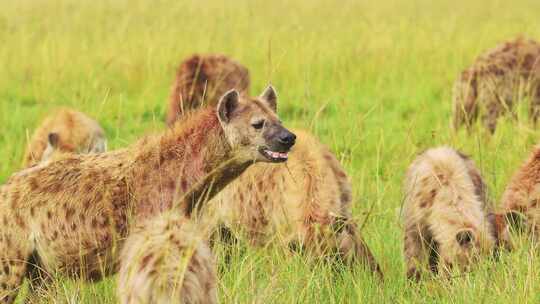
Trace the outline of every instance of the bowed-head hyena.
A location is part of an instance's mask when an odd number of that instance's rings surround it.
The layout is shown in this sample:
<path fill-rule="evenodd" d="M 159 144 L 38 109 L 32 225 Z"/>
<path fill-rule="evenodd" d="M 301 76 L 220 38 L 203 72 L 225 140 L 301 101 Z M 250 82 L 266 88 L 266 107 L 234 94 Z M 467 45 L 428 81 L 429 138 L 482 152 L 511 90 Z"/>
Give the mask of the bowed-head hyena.
<path fill-rule="evenodd" d="M 255 164 L 229 185 L 208 204 L 206 216 L 212 217 L 219 231 L 227 231 L 237 238 L 246 240 L 253 245 L 264 246 L 272 242 L 294 249 L 301 249 L 315 256 L 326 258 L 335 257 L 346 263 L 360 261 L 370 270 L 382 276 L 379 266 L 367 245 L 361 236 L 360 232 L 351 215 L 352 192 L 349 179 L 341 165 L 329 149 L 306 131 L 294 130 L 298 137 L 297 143 L 291 151 L 287 165 L 267 166 L 260 164 Z"/>
<path fill-rule="evenodd" d="M 106 151 L 106 139 L 104 131 L 97 122 L 83 113 L 70 109 L 62 108 L 44 119 L 40 126 L 36 129 L 29 142 L 24 157 L 23 166 L 28 167 L 49 159 L 53 154 L 65 152 L 70 153 L 98 153 Z"/>
<path fill-rule="evenodd" d="M 130 235 L 125 242 L 120 257 L 120 261 L 131 261 L 127 263 L 122 263 L 119 270 L 118 281 L 119 299 L 121 304 L 162 304 L 173 303 L 212 304 L 217 303 L 217 280 L 215 260 L 211 251 L 206 242 L 206 237 L 204 233 L 204 226 L 189 220 L 182 215 L 175 212 L 165 212 L 134 227 Z"/>
<path fill-rule="evenodd" d="M 507 220 L 511 226 L 517 225 L 513 228 L 526 228 L 527 232 L 530 233 L 535 240 L 540 240 L 540 149 L 540 145 L 536 145 L 528 159 L 514 175 L 507 186 L 502 197 L 502 207 L 508 215 Z"/>
<path fill-rule="evenodd" d="M 540 114 L 540 43 L 533 40 L 520 38 L 504 43 L 478 57 L 472 66 L 462 71 L 454 85 L 453 92 L 453 122 L 456 129 L 463 125 L 470 128 L 479 115 L 485 127 L 493 134 L 495 130 L 498 118 L 502 115 L 509 113 L 512 117 L 516 116 L 514 106 L 521 99 L 527 99 L 529 103 L 529 116 L 535 124 Z"/>
<path fill-rule="evenodd" d="M 284 162 L 296 139 L 295 135 L 283 127 L 275 112 L 277 99 L 274 89 L 270 87 L 258 98 L 241 97 L 237 91 L 231 90 L 223 96 L 217 106 L 195 111 L 161 134 L 145 138 L 125 149 L 100 154 L 70 155 L 37 165 L 12 175 L 0 189 L 0 298 L 3 303 L 12 303 L 26 275 L 33 281 L 37 270 L 95 281 L 117 271 L 119 263 L 132 263 L 117 259 L 124 241 L 130 234 L 132 225 L 172 209 L 188 217 L 255 162 Z M 259 121 L 264 121 L 265 128 L 257 128 Z"/>
<path fill-rule="evenodd" d="M 497 253 L 497 245 L 507 245 L 508 237 L 506 226 L 501 214 L 487 213 L 486 188 L 479 171 L 471 160 L 463 154 L 449 147 L 439 147 L 427 150 L 416 158 L 408 169 L 404 185 L 405 202 L 403 207 L 404 251 L 408 278 L 418 279 L 423 272 L 431 271 L 435 273 L 449 270 L 453 267 L 463 270 L 468 269 L 480 256 Z"/>
<path fill-rule="evenodd" d="M 177 69 L 176 78 L 172 87 L 169 99 L 169 106 L 166 121 L 168 125 L 172 125 L 183 113 L 197 108 L 204 104 L 216 105 L 219 97 L 229 90 L 235 89 L 242 94 L 248 94 L 250 83 L 250 77 L 248 69 L 236 61 L 224 55 L 217 54 L 203 55 L 195 54 L 183 61 Z"/>

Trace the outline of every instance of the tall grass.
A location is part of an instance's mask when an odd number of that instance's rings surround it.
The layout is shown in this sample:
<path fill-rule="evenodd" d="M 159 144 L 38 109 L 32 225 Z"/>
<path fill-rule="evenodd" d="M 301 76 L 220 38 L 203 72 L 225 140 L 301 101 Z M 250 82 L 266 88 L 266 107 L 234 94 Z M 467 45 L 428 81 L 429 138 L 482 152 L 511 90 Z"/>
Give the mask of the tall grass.
<path fill-rule="evenodd" d="M 42 116 L 57 106 L 72 106 L 98 119 L 105 129 L 112 149 L 126 146 L 143 134 L 162 129 L 165 106 L 175 67 L 181 59 L 195 52 L 220 52 L 236 58 L 250 68 L 255 95 L 270 81 L 278 90 L 280 115 L 287 125 L 310 129 L 339 156 L 352 178 L 355 196 L 354 217 L 363 222 L 369 209 L 374 208 L 362 232 L 387 275 L 382 285 L 359 269 L 337 272 L 324 265 L 309 263 L 278 248 L 239 249 L 230 263 L 221 265 L 220 298 L 224 303 L 467 303 L 540 303 L 540 265 L 537 249 L 522 240 L 515 252 L 503 255 L 500 262 L 485 261 L 473 272 L 449 281 L 431 280 L 421 284 L 408 284 L 404 278 L 400 226 L 395 212 L 402 202 L 401 183 L 406 167 L 419 150 L 446 143 L 469 153 L 481 168 L 489 185 L 491 197 L 496 204 L 510 176 L 538 140 L 539 133 L 523 118 L 517 124 L 503 121 L 492 137 L 480 129 L 471 135 L 450 130 L 450 87 L 455 76 L 482 51 L 519 34 L 540 39 L 540 2 L 533 0 L 503 1 L 465 0 L 301 1 L 150 1 L 0 0 L 0 159 L 0 182 L 19 169 L 26 140 Z M 59 278 L 55 293 L 41 302 L 115 303 L 114 277 L 95 285 Z"/>

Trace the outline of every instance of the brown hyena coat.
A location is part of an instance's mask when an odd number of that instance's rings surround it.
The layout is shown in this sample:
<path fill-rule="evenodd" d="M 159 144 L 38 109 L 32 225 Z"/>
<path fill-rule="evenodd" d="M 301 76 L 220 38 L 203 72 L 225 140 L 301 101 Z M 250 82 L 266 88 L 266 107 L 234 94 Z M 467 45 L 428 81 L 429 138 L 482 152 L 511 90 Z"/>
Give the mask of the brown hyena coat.
<path fill-rule="evenodd" d="M 0 189 L 0 222 L 2 226 L 0 234 L 0 300 L 11 304 L 26 275 L 34 282 L 41 270 L 95 281 L 117 271 L 119 263 L 129 263 L 138 261 L 120 261 L 118 257 L 124 241 L 130 234 L 132 225 L 171 209 L 188 216 L 199 209 L 200 202 L 211 198 L 256 161 L 281 162 L 287 160 L 287 152 L 294 143 L 296 137 L 283 127 L 275 113 L 276 101 L 274 89 L 269 87 L 260 98 L 240 98 L 238 91 L 230 91 L 221 98 L 217 108 L 210 108 L 195 112 L 162 134 L 144 139 L 125 149 L 100 154 L 72 155 L 32 167 L 12 175 Z M 259 121 L 264 121 L 264 128 L 258 128 Z"/>
<path fill-rule="evenodd" d="M 514 104 L 520 99 L 526 98 L 530 101 L 529 114 L 535 125 L 540 113 L 540 44 L 536 41 L 520 38 L 502 44 L 477 58 L 473 65 L 462 72 L 454 84 L 453 95 L 454 126 L 457 130 L 462 124 L 470 128 L 479 115 L 485 126 L 491 133 L 495 132 L 498 117 L 508 112 L 515 118 Z"/>
<path fill-rule="evenodd" d="M 509 215 L 508 219 L 517 224 L 525 224 L 535 240 L 540 240 L 540 150 L 540 144 L 533 149 L 529 158 L 515 174 L 508 185 L 502 197 L 502 207 Z"/>
<path fill-rule="evenodd" d="M 316 256 L 325 257 L 335 256 L 349 262 L 361 260 L 372 271 L 382 275 L 378 264 L 361 236 L 357 226 L 352 219 L 351 210 L 352 194 L 350 182 L 340 163 L 328 149 L 309 133 L 303 131 L 295 130 L 298 140 L 290 155 L 287 165 L 268 166 L 256 164 L 252 166 L 237 179 L 230 184 L 207 205 L 209 213 L 215 216 L 215 222 L 221 230 L 226 227 L 234 236 L 245 239 L 253 245 L 266 245 L 271 241 L 293 248 L 302 248 Z"/>
<path fill-rule="evenodd" d="M 204 304 L 210 304 L 217 303 L 217 297 L 215 261 L 199 225 L 174 212 L 167 212 L 135 227 L 125 243 L 119 260 L 132 262 L 122 264 L 119 271 L 118 283 L 120 303 L 125 304 L 181 303 Z"/>
<path fill-rule="evenodd" d="M 168 125 L 172 125 L 184 112 L 200 107 L 203 104 L 207 104 L 216 105 L 217 99 L 230 89 L 235 89 L 242 94 L 248 94 L 250 83 L 249 70 L 239 63 L 223 55 L 201 55 L 195 54 L 182 62 L 178 68 L 175 81 L 173 85 L 169 99 L 169 106 L 166 120 Z"/>
<path fill-rule="evenodd" d="M 79 153 L 96 153 L 105 152 L 106 148 L 106 140 L 104 132 L 98 123 L 81 112 L 70 109 L 64 108 L 58 110 L 53 114 L 45 118 L 41 125 L 36 129 L 29 142 L 24 157 L 23 166 L 28 167 L 49 159 L 54 151 L 60 152 Z"/>
<path fill-rule="evenodd" d="M 455 266 L 463 270 L 467 269 L 478 256 L 495 252 L 497 243 L 507 241 L 507 233 L 504 221 L 499 214 L 487 214 L 486 207 L 486 194 L 485 185 L 478 170 L 472 161 L 462 154 L 448 147 L 441 147 L 428 150 L 416 158 L 408 170 L 404 186 L 405 201 L 403 210 L 404 230 L 404 251 L 408 277 L 418 279 L 423 272 L 430 270 L 434 272 L 446 271 Z"/>

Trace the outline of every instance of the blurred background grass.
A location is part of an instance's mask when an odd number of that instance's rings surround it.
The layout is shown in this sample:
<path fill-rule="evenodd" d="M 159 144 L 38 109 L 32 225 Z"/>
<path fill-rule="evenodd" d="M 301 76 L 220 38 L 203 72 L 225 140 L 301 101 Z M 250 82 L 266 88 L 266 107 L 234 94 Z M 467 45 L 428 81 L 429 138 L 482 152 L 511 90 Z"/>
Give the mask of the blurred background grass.
<path fill-rule="evenodd" d="M 429 282 L 418 285 L 407 285 L 403 272 L 401 232 L 396 212 L 402 200 L 401 183 L 405 170 L 416 153 L 431 146 L 449 144 L 470 154 L 481 168 L 490 187 L 491 197 L 496 204 L 508 179 L 538 140 L 539 132 L 521 118 L 517 124 L 503 121 L 493 137 L 480 129 L 472 134 L 450 131 L 451 85 L 459 71 L 471 63 L 477 55 L 503 41 L 520 35 L 540 39 L 540 2 L 535 0 L 503 1 L 465 0 L 297 1 L 150 1 L 0 0 L 0 183 L 19 168 L 26 140 L 42 117 L 58 106 L 69 106 L 82 110 L 98 120 L 106 130 L 111 149 L 124 147 L 144 134 L 162 129 L 166 103 L 175 68 L 180 61 L 194 52 L 227 54 L 249 67 L 252 78 L 252 94 L 256 94 L 270 82 L 278 89 L 280 115 L 287 125 L 311 130 L 339 156 L 352 178 L 355 196 L 354 217 L 362 223 L 369 208 L 374 209 L 364 226 L 363 233 L 387 275 L 386 283 L 380 285 L 360 270 L 336 272 L 323 265 L 315 265 L 275 248 L 238 250 L 220 276 L 220 297 L 223 303 L 465 303 L 478 302 L 501 303 L 540 303 L 540 267 L 538 251 L 524 242 L 516 252 L 504 256 L 499 263 L 486 262 L 476 271 L 449 282 Z M 95 285 L 60 280 L 59 294 L 43 302 L 115 303 L 114 278 Z"/>

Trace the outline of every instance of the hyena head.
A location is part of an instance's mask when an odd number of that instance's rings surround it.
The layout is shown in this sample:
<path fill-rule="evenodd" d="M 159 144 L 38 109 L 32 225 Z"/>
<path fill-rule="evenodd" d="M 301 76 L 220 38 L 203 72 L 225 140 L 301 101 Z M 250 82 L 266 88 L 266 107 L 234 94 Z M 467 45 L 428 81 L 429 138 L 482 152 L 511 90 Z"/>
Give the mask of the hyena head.
<path fill-rule="evenodd" d="M 283 162 L 287 160 L 290 149 L 295 144 L 296 136 L 284 127 L 276 115 L 277 103 L 277 95 L 273 87 L 269 86 L 258 98 L 240 98 L 239 93 L 235 90 L 231 90 L 224 94 L 219 101 L 217 107 L 218 118 L 223 129 L 226 137 L 234 153 L 234 158 L 244 161 Z"/>
<path fill-rule="evenodd" d="M 105 138 L 100 136 L 93 139 L 91 141 L 88 145 L 79 147 L 73 145 L 65 141 L 61 140 L 60 135 L 54 132 L 48 133 L 47 142 L 47 146 L 42 155 L 40 162 L 44 162 L 57 156 L 64 153 L 78 153 L 82 154 L 93 153 L 99 153 L 106 152 L 107 148 L 107 143 Z"/>

